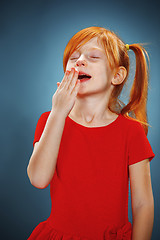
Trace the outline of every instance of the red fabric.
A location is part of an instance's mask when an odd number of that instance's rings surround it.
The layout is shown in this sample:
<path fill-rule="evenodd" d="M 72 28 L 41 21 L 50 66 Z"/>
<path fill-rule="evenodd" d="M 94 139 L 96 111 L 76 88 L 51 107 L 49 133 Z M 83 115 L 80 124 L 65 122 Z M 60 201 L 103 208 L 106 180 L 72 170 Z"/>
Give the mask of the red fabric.
<path fill-rule="evenodd" d="M 106 126 L 100 127 L 86 127 L 74 121 L 67 115 L 58 154 L 56 168 L 53 177 L 50 183 L 50 192 L 52 204 L 51 214 L 47 220 L 37 225 L 28 239 L 31 240 L 35 239 L 39 240 L 43 239 L 48 240 L 77 240 L 107 240 L 111 239 L 124 240 L 131 240 L 132 226 L 128 219 L 128 205 L 129 183 L 129 165 L 139 162 L 147 158 L 151 161 L 155 156 L 141 124 L 132 120 L 128 119 L 120 114 L 116 120 Z M 33 146 L 35 142 L 39 141 L 49 115 L 50 111 L 42 114 L 39 119 L 36 127 Z"/>
<path fill-rule="evenodd" d="M 130 222 L 128 222 L 121 228 L 117 229 L 117 228 L 114 224 L 110 226 L 108 226 L 104 234 L 104 239 L 107 240 L 115 240 L 113 239 L 122 240 L 120 239 L 126 240 L 131 239 L 132 235 L 131 237 L 132 233 L 132 226 Z"/>

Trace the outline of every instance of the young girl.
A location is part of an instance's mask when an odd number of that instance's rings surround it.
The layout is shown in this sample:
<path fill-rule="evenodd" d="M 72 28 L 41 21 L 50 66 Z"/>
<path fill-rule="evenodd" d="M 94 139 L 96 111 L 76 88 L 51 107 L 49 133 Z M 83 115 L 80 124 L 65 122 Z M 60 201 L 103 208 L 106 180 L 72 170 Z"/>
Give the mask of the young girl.
<path fill-rule="evenodd" d="M 46 188 L 50 183 L 50 190 L 52 205 L 51 213 L 48 219 L 37 225 L 28 239 L 33 240 L 86 240 L 108 240 L 113 239 L 124 240 L 150 240 L 152 232 L 154 215 L 154 204 L 150 174 L 150 162 L 155 156 L 147 138 L 148 128 L 146 107 L 147 103 L 148 79 L 148 69 L 145 55 L 146 51 L 140 44 L 126 44 L 113 32 L 101 27 L 94 26 L 83 29 L 74 35 L 67 44 L 64 52 L 63 65 L 65 74 L 55 93 L 52 98 L 52 110 L 41 114 L 37 124 L 33 143 L 34 149 L 28 165 L 27 172 L 32 185 L 38 188 Z M 121 92 L 127 80 L 129 72 L 129 49 L 134 51 L 136 59 L 136 70 L 128 104 L 124 104 L 119 98 Z M 128 221 L 128 208 L 129 180 L 130 178 L 133 225 Z"/>

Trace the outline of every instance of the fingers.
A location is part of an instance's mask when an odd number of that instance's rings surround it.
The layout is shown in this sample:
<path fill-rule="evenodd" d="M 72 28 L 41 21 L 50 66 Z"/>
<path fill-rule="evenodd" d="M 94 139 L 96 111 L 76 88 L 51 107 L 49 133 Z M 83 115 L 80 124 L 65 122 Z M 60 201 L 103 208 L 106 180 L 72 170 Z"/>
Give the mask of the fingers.
<path fill-rule="evenodd" d="M 75 96 L 76 96 L 79 89 L 81 82 L 80 84 L 80 80 L 79 79 L 76 83 L 76 84 L 71 93 L 72 94 Z"/>
<path fill-rule="evenodd" d="M 60 85 L 60 82 L 57 82 L 57 87 L 61 86 Z"/>
<path fill-rule="evenodd" d="M 69 73 L 69 71 L 66 71 L 64 76 L 60 84 L 59 88 L 65 87 L 64 86 L 65 84 L 68 79 L 67 80 Z"/>
<path fill-rule="evenodd" d="M 75 70 L 73 69 L 75 68 L 71 68 L 71 72 L 70 70 L 69 74 L 67 74 L 67 81 L 65 83 L 65 87 L 67 90 L 69 86 L 72 79 L 74 75 Z"/>
<path fill-rule="evenodd" d="M 74 70 L 76 69 L 72 68 L 71 68 L 71 71 L 66 71 L 63 79 L 61 83 L 59 85 L 57 82 L 57 84 L 60 89 L 64 88 L 70 93 L 72 92 L 75 87 L 76 84 L 78 79 L 78 73 L 80 72 Z"/>
<path fill-rule="evenodd" d="M 66 86 L 68 89 L 69 93 L 71 93 L 76 84 L 76 83 L 78 79 L 78 72 L 73 69 L 72 69 L 67 82 L 66 85 Z"/>

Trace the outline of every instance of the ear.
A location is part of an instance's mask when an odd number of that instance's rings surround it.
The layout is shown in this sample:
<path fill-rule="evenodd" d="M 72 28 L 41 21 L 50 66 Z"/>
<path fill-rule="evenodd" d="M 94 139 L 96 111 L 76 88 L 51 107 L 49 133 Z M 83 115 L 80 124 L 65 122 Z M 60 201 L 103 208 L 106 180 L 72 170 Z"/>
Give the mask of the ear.
<path fill-rule="evenodd" d="M 113 85 L 118 85 L 122 83 L 126 77 L 127 73 L 127 71 L 125 67 L 121 66 L 119 67 L 118 68 L 115 73 L 113 77 L 111 82 L 112 82 Z"/>

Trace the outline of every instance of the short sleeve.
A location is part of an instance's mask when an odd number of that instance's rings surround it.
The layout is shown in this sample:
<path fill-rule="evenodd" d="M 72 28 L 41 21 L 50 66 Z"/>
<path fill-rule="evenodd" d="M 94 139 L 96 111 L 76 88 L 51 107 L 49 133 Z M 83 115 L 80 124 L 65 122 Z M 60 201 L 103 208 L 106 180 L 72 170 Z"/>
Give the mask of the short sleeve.
<path fill-rule="evenodd" d="M 38 120 L 35 131 L 33 143 L 33 148 L 36 141 L 37 142 L 38 142 L 42 134 L 47 120 L 50 113 L 50 110 L 49 112 L 45 112 L 41 114 L 40 118 Z"/>
<path fill-rule="evenodd" d="M 132 165 L 133 164 L 141 161 L 148 158 L 150 162 L 155 156 L 155 155 L 152 150 L 151 146 L 146 135 L 143 127 L 140 122 L 135 122 L 135 120 L 132 126 L 130 126 L 129 133 L 128 138 L 129 136 L 128 143 L 128 165 Z"/>

